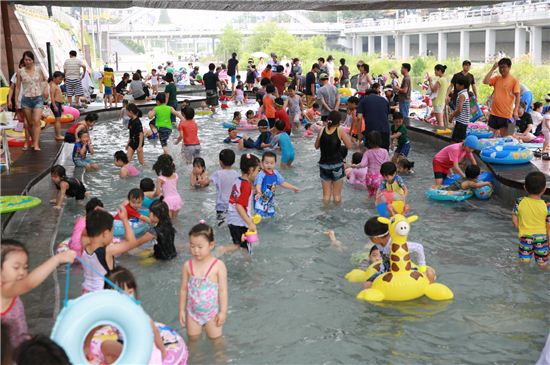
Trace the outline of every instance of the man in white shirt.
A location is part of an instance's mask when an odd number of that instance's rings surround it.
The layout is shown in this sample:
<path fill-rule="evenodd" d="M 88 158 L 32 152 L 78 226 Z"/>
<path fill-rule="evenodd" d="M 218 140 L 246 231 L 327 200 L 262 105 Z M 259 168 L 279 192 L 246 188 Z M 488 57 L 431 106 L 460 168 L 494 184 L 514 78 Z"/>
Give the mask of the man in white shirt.
<path fill-rule="evenodd" d="M 66 60 L 64 64 L 64 68 L 66 91 L 67 96 L 69 104 L 72 105 L 72 97 L 75 96 L 75 104 L 80 106 L 80 97 L 84 95 L 84 92 L 82 84 L 82 80 L 86 72 L 86 67 L 82 60 L 77 58 L 77 52 L 73 50 L 69 51 L 70 58 Z M 79 72 L 82 67 L 82 74 Z"/>

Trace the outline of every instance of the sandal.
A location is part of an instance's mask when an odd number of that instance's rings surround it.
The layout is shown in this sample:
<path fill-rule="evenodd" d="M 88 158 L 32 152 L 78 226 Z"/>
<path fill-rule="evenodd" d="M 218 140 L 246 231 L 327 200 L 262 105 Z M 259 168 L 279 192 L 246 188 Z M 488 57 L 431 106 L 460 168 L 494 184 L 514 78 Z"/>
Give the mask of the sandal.
<path fill-rule="evenodd" d="M 550 161 L 550 157 L 549 153 L 543 153 L 542 156 L 542 160 L 548 161 L 549 159 Z"/>
<path fill-rule="evenodd" d="M 538 158 L 542 157 L 543 154 L 541 149 L 539 147 L 538 149 L 534 151 L 534 156 L 536 157 L 540 157 Z"/>

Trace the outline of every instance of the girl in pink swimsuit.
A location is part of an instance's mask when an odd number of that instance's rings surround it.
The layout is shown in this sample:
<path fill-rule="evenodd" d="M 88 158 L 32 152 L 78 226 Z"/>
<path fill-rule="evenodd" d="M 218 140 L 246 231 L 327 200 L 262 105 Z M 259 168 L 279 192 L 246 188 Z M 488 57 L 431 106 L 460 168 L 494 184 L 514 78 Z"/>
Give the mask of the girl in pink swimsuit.
<path fill-rule="evenodd" d="M 369 195 L 371 198 L 375 196 L 380 183 L 383 179 L 380 173 L 380 166 L 385 162 L 389 161 L 389 154 L 387 150 L 380 147 L 382 142 L 380 133 L 376 131 L 372 131 L 367 136 L 367 149 L 364 153 L 361 162 L 358 164 L 353 164 L 351 168 L 357 169 L 366 167 L 368 168 L 366 176 L 366 184 Z"/>
<path fill-rule="evenodd" d="M 114 164 L 120 168 L 119 176 L 122 178 L 131 177 L 138 177 L 141 173 L 137 168 L 130 163 L 127 155 L 124 151 L 120 150 L 115 152 L 114 157 Z"/>
<path fill-rule="evenodd" d="M 159 156 L 156 162 L 153 166 L 153 169 L 158 175 L 156 186 L 156 195 L 158 196 L 162 195 L 164 197 L 164 201 L 168 206 L 170 214 L 170 218 L 173 220 L 176 218 L 179 211 L 183 206 L 183 202 L 181 197 L 177 190 L 178 175 L 177 174 L 175 165 L 171 156 L 166 154 L 164 154 Z"/>
<path fill-rule="evenodd" d="M 192 258 L 185 263 L 182 270 L 182 277 L 180 294 L 179 315 L 181 325 L 187 328 L 187 332 L 190 339 L 197 339 L 201 334 L 203 325 L 209 338 L 214 339 L 222 336 L 222 327 L 226 320 L 228 303 L 227 278 L 227 271 L 224 263 L 211 255 L 215 245 L 213 231 L 211 227 L 202 222 L 190 229 L 189 236 Z"/>
<path fill-rule="evenodd" d="M 15 349 L 27 336 L 28 329 L 23 304 L 19 296 L 27 293 L 42 283 L 60 264 L 73 262 L 76 256 L 76 252 L 72 250 L 60 253 L 50 258 L 30 273 L 28 273 L 28 252 L 22 243 L 15 240 L 7 239 L 2 239 L 1 245 L 1 323 L 8 327 L 10 342 Z"/>

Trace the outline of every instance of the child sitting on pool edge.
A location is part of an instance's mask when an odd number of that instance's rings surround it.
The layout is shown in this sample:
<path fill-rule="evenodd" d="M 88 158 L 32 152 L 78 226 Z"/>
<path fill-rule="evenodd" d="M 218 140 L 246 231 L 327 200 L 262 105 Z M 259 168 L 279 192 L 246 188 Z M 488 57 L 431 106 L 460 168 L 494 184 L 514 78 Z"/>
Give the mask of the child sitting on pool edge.
<path fill-rule="evenodd" d="M 541 198 L 546 190 L 546 176 L 540 171 L 528 173 L 525 179 L 524 187 L 528 194 L 526 197 L 522 197 L 517 200 L 513 210 L 512 219 L 513 224 L 518 230 L 519 243 L 518 252 L 519 261 L 523 263 L 529 263 L 534 256 L 536 264 L 542 269 L 548 269 L 549 252 L 548 237 L 550 233 L 550 214 L 548 208 L 548 204 Z"/>
<path fill-rule="evenodd" d="M 463 142 L 452 144 L 445 147 L 438 152 L 434 157 L 432 162 L 435 181 L 434 187 L 438 187 L 442 185 L 443 181 L 450 173 L 452 169 L 463 178 L 467 177 L 458 164 L 466 157 L 468 157 L 473 165 L 478 165 L 472 153 L 474 151 L 478 149 L 478 137 L 469 134 Z"/>
<path fill-rule="evenodd" d="M 66 171 L 64 167 L 60 165 L 56 165 L 51 168 L 50 172 L 52 181 L 56 187 L 56 191 L 54 199 L 50 200 L 50 203 L 55 205 L 54 208 L 61 209 L 64 201 L 65 197 L 74 197 L 78 202 L 82 202 L 86 196 L 86 189 L 82 182 L 76 178 L 68 178 L 66 175 Z"/>

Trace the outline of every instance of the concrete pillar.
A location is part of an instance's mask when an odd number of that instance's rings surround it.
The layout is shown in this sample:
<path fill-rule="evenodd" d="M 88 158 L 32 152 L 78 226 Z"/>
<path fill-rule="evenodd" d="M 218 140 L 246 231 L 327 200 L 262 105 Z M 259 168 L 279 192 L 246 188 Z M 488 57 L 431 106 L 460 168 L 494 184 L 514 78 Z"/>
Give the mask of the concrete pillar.
<path fill-rule="evenodd" d="M 375 36 L 371 35 L 369 36 L 368 37 L 368 54 L 370 55 L 374 55 L 375 53 Z"/>
<path fill-rule="evenodd" d="M 401 35 L 397 35 L 393 38 L 395 39 L 394 48 L 394 55 L 396 60 L 400 60 L 402 57 L 402 52 L 403 36 Z"/>
<path fill-rule="evenodd" d="M 381 55 L 382 57 L 386 57 L 388 54 L 388 36 L 386 35 L 381 35 Z"/>
<path fill-rule="evenodd" d="M 355 44 L 354 53 L 352 54 L 357 55 L 361 55 L 363 52 L 363 37 L 357 34 L 355 37 L 354 44 Z"/>
<path fill-rule="evenodd" d="M 542 63 L 542 27 L 538 26 L 532 26 L 531 29 L 529 46 L 530 44 L 530 55 L 532 64 L 539 65 Z"/>
<path fill-rule="evenodd" d="M 525 28 L 515 28 L 514 50 L 514 56 L 516 59 L 526 54 L 526 43 L 527 33 Z"/>
<path fill-rule="evenodd" d="M 410 35 L 403 35 L 402 42 L 402 58 L 404 59 L 408 59 L 410 56 Z"/>
<path fill-rule="evenodd" d="M 470 56 L 469 57 L 470 45 L 470 32 L 466 30 L 462 30 L 460 33 L 460 57 L 461 61 L 468 60 Z"/>
<path fill-rule="evenodd" d="M 419 56 L 426 56 L 427 54 L 427 34 L 425 33 L 420 33 L 419 36 Z"/>
<path fill-rule="evenodd" d="M 353 40 L 353 36 L 351 35 L 346 35 L 345 44 L 347 49 L 351 50 L 352 55 L 353 53 L 353 47 L 354 49 Z"/>
<path fill-rule="evenodd" d="M 447 33 L 441 32 L 439 32 L 438 35 L 438 58 L 437 56 L 438 61 L 442 62 L 443 61 L 447 58 Z"/>
<path fill-rule="evenodd" d="M 494 29 L 486 29 L 485 36 L 485 60 L 486 62 L 491 60 L 495 58 L 496 50 L 496 33 Z"/>

